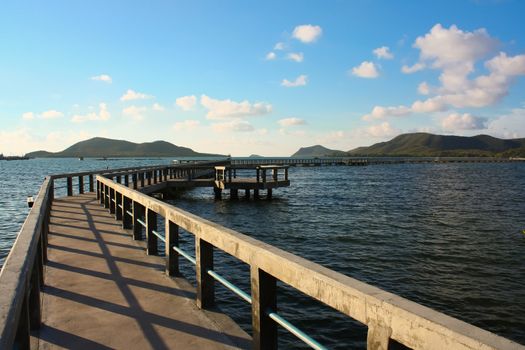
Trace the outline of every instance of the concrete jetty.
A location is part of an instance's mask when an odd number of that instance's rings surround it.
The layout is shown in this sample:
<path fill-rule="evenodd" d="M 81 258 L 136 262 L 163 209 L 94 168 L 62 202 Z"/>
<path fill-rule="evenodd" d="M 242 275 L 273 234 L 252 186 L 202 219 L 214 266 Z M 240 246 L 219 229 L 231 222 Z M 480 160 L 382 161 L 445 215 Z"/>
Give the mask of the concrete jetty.
<path fill-rule="evenodd" d="M 277 349 L 278 327 L 283 327 L 312 348 L 325 349 L 314 337 L 303 332 L 280 314 L 277 303 L 277 280 L 368 327 L 367 348 L 373 350 L 387 350 L 392 339 L 413 349 L 504 349 L 525 350 L 524 346 L 459 320 L 329 269 L 280 249 L 177 208 L 150 195 L 169 188 L 171 180 L 184 179 L 189 182 L 211 171 L 215 173 L 214 188 L 235 178 L 235 170 L 213 163 L 118 169 L 48 176 L 44 181 L 26 220 L 0 273 L 0 349 L 63 348 L 87 349 L 130 348 L 179 348 L 183 349 L 234 348 Z M 251 306 L 252 332 L 249 336 L 216 309 L 215 290 L 220 284 Z M 214 251 L 222 251 L 250 267 L 250 289 L 243 291 L 214 270 Z M 195 268 L 196 287 L 192 287 L 180 277 L 179 259 L 187 259 Z M 271 169 L 271 181 L 288 181 L 285 168 L 259 168 L 258 186 L 265 186 L 261 172 Z M 195 252 L 186 251 L 179 244 L 179 230 L 184 230 L 195 238 Z M 64 181 L 67 196 L 55 198 L 55 192 Z M 165 243 L 165 256 L 159 256 L 159 242 Z M 274 172 L 285 171 L 282 179 Z M 163 221 L 164 229 L 158 228 Z"/>

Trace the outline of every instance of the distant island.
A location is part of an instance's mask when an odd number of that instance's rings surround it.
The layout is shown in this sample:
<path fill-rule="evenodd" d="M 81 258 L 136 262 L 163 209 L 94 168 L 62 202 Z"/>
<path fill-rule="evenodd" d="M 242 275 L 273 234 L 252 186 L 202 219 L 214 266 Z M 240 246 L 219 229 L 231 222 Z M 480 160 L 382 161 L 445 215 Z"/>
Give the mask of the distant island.
<path fill-rule="evenodd" d="M 165 141 L 158 141 L 143 143 L 135 143 L 127 141 L 111 139 L 99 137 L 95 137 L 84 141 L 79 142 L 60 152 L 37 151 L 28 153 L 24 156 L 32 158 L 56 158 L 79 157 L 174 157 L 227 157 L 219 154 L 198 153 L 189 148 L 178 146 Z"/>
<path fill-rule="evenodd" d="M 25 156 L 5 156 L 2 154 L 0 154 L 0 160 L 8 160 L 6 161 L 15 160 L 26 160 L 30 159 L 29 157 Z"/>
<path fill-rule="evenodd" d="M 300 148 L 292 157 L 318 157 L 341 156 L 392 156 L 437 157 L 480 157 L 484 156 L 493 157 L 525 157 L 525 138 L 517 139 L 501 139 L 486 135 L 479 135 L 470 137 L 445 135 L 436 135 L 428 133 L 406 133 L 398 136 L 389 141 L 377 143 L 368 147 L 360 147 L 346 152 L 342 151 L 329 149 L 320 145 Z"/>
<path fill-rule="evenodd" d="M 316 145 L 308 147 L 302 147 L 290 157 L 313 157 L 334 156 L 348 156 L 347 152 L 336 150 L 329 149 L 323 146 L 319 145 Z"/>
<path fill-rule="evenodd" d="M 450 157 L 478 157 L 482 156 L 501 157 L 521 157 L 525 156 L 525 138 L 517 139 L 501 139 L 486 135 L 479 135 L 470 137 L 442 135 L 437 135 L 426 133 L 410 133 L 400 135 L 389 141 L 378 143 L 368 147 L 360 147 L 347 152 L 351 156 L 397 156 Z"/>

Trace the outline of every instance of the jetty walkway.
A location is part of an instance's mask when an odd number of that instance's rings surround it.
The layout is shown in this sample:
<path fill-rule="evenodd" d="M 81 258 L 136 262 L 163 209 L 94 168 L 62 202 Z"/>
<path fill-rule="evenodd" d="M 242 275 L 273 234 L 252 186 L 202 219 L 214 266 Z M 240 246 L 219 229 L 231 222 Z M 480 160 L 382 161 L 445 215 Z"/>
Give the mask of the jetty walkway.
<path fill-rule="evenodd" d="M 354 319 L 368 326 L 367 349 L 388 349 L 391 339 L 414 349 L 525 349 L 522 345 L 339 273 L 175 207 L 150 195 L 169 188 L 171 180 L 182 179 L 191 180 L 215 170 L 214 186 L 231 177 L 225 165 L 201 164 L 120 169 L 49 176 L 44 180 L 35 202 L 0 273 L 0 349 L 61 348 L 87 349 L 136 348 L 224 349 L 229 348 L 277 349 L 277 327 L 282 327 L 313 348 L 325 348 L 278 313 L 276 282 L 280 281 Z M 252 334 L 248 335 L 215 308 L 215 288 L 220 284 L 251 305 Z M 250 266 L 250 290 L 242 290 L 214 271 L 213 250 L 225 252 Z M 192 287 L 179 275 L 179 261 L 182 257 L 195 265 L 196 287 Z M 195 237 L 195 252 L 184 251 L 179 245 L 179 230 L 183 230 Z M 55 191 L 65 179 L 67 196 L 55 198 Z M 74 192 L 73 179 L 78 179 L 78 190 Z M 159 256 L 160 247 L 165 247 L 165 256 Z"/>

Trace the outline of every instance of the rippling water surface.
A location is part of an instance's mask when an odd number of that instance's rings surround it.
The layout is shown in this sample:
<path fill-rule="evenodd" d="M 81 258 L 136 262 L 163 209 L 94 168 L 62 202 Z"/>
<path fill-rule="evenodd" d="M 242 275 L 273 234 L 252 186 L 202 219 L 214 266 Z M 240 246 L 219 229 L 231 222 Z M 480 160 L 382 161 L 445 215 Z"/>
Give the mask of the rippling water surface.
<path fill-rule="evenodd" d="M 473 164 L 412 164 L 347 167 L 290 168 L 291 188 L 274 190 L 274 199 L 257 201 L 214 201 L 211 189 L 198 189 L 186 192 L 172 203 L 184 209 L 338 271 L 519 342 L 525 344 L 525 233 L 525 163 Z M 26 196 L 36 192 L 45 174 L 110 167 L 168 163 L 168 159 L 154 160 L 83 161 L 61 159 L 0 162 L 0 263 L 4 259 L 27 213 Z M 280 284 L 278 302 L 280 312 L 320 342 L 332 348 L 363 347 L 366 339 L 366 329 L 334 311 Z M 217 287 L 219 306 L 246 329 L 250 331 L 250 307 L 221 287 Z M 249 268 L 218 252 L 216 260 L 216 270 L 249 292 Z M 283 333 L 279 344 L 287 349 L 303 347 L 292 337 Z M 182 247 L 192 251 L 192 236 L 182 233 Z M 186 265 L 182 271 L 192 280 L 193 269 Z"/>

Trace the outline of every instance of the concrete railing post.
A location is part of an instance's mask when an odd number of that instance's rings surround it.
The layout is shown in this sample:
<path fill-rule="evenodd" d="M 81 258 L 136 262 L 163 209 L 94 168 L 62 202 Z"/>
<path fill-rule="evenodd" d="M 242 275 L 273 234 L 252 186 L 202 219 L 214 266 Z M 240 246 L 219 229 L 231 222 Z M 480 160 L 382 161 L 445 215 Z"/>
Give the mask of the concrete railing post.
<path fill-rule="evenodd" d="M 115 191 L 113 188 L 109 188 L 109 204 L 110 214 L 115 214 L 115 205 L 116 207 L 115 198 Z"/>
<path fill-rule="evenodd" d="M 140 222 L 138 222 L 139 219 L 143 219 L 144 213 L 144 208 L 140 203 L 133 201 L 133 239 L 136 240 L 142 240 L 142 226 Z"/>
<path fill-rule="evenodd" d="M 89 174 L 88 178 L 89 184 L 89 192 L 93 192 L 94 190 L 94 178 L 93 174 Z"/>
<path fill-rule="evenodd" d="M 166 253 L 166 274 L 170 276 L 175 276 L 180 274 L 179 265 L 179 254 L 175 251 L 173 249 L 174 246 L 178 247 L 179 243 L 179 226 L 174 223 L 167 218 L 165 221 L 165 225 Z"/>
<path fill-rule="evenodd" d="M 158 239 L 156 235 L 152 231 L 157 229 L 157 214 L 152 210 L 148 208 L 146 211 L 147 212 L 146 219 L 146 228 L 147 250 L 147 255 L 157 255 L 158 251 L 157 246 Z"/>
<path fill-rule="evenodd" d="M 30 350 L 30 317 L 29 312 L 30 308 L 29 303 L 29 292 L 26 288 L 26 290 L 22 304 L 22 310 L 21 310 L 15 338 L 15 344 L 14 348 L 17 349 Z"/>
<path fill-rule="evenodd" d="M 368 324 L 367 343 L 367 350 L 388 350 L 390 338 L 392 332 L 391 328 L 375 323 L 377 322 L 372 322 Z"/>
<path fill-rule="evenodd" d="M 96 193 L 96 197 L 100 202 L 101 196 L 100 182 L 98 180 L 96 183 L 97 190 Z"/>
<path fill-rule="evenodd" d="M 122 208 L 119 207 L 120 204 L 122 207 L 122 194 L 118 192 L 116 192 L 115 197 L 116 202 L 115 203 L 115 216 L 116 220 L 122 220 L 123 216 L 123 213 Z"/>
<path fill-rule="evenodd" d="M 196 303 L 198 308 L 203 309 L 209 308 L 215 304 L 214 285 L 214 279 L 206 272 L 213 269 L 213 246 L 209 243 L 196 236 L 195 238 L 196 260 L 196 270 L 197 292 L 197 298 Z"/>
<path fill-rule="evenodd" d="M 73 194 L 73 190 L 72 177 L 67 177 L 67 196 L 72 196 Z"/>
<path fill-rule="evenodd" d="M 253 349 L 277 349 L 277 325 L 267 314 L 267 310 L 277 311 L 277 305 L 276 293 L 276 279 L 256 266 L 251 266 L 251 285 L 252 311 Z"/>
<path fill-rule="evenodd" d="M 105 185 L 104 186 L 104 206 L 106 209 L 110 207 L 109 189 L 109 186 Z"/>
<path fill-rule="evenodd" d="M 131 200 L 127 197 L 126 196 L 122 196 L 122 228 L 125 229 L 131 229 L 133 226 L 132 218 L 128 213 L 128 211 L 131 212 L 132 208 L 131 209 L 132 204 Z"/>
<path fill-rule="evenodd" d="M 78 182 L 79 194 L 83 194 L 84 192 L 84 180 L 82 175 L 78 177 Z"/>

